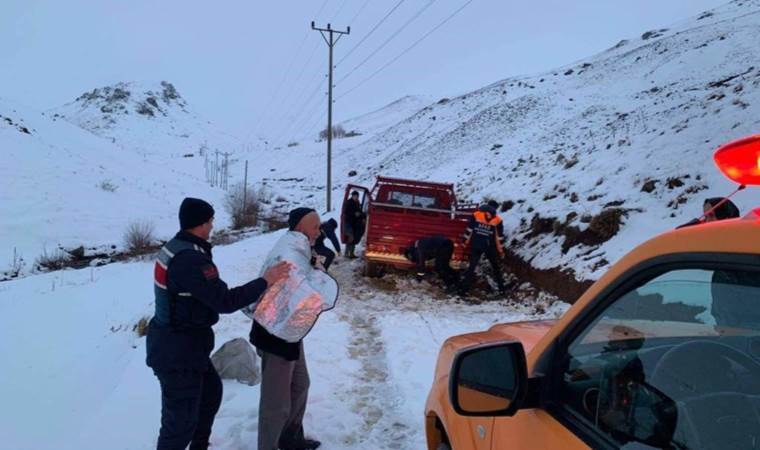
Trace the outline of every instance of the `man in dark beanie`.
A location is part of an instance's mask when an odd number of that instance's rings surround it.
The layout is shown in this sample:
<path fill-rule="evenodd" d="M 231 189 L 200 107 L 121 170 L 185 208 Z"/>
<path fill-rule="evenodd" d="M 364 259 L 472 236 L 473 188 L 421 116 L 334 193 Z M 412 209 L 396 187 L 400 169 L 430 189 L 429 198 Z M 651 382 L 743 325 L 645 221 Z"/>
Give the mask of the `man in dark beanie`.
<path fill-rule="evenodd" d="M 334 259 L 336 254 L 325 245 L 325 240 L 328 238 L 339 255 L 341 251 L 341 246 L 336 234 L 336 230 L 338 226 L 337 221 L 331 218 L 320 225 L 320 234 L 316 240 L 314 246 L 314 252 L 324 258 L 322 265 L 327 272 Z"/>
<path fill-rule="evenodd" d="M 306 437 L 303 425 L 303 420 L 307 404 L 310 381 L 302 339 L 311 331 L 321 313 L 333 307 L 337 298 L 337 282 L 324 272 L 311 266 L 312 247 L 320 235 L 320 219 L 315 210 L 308 208 L 296 208 L 290 212 L 288 220 L 289 229 L 277 242 L 265 260 L 265 265 L 284 260 L 291 262 L 294 268 L 291 272 L 284 288 L 271 290 L 262 297 L 256 311 L 244 310 L 253 320 L 250 341 L 256 347 L 262 362 L 262 376 L 258 425 L 258 450 L 313 450 L 321 446 L 319 441 Z"/>
<path fill-rule="evenodd" d="M 214 347 L 214 334 L 211 327 L 218 321 L 220 313 L 231 313 L 257 301 L 268 287 L 287 276 L 288 265 L 284 262 L 267 270 L 262 277 L 232 289 L 220 278 L 216 265 L 212 262 L 211 245 L 208 241 L 213 226 L 214 210 L 210 204 L 200 199 L 184 198 L 179 211 L 180 230 L 159 252 L 154 270 L 155 313 L 149 324 L 146 346 L 148 366 L 152 368 L 159 381 L 162 394 L 162 417 L 157 446 L 158 450 L 181 450 L 190 445 L 190 450 L 207 449 L 214 419 L 221 402 L 222 386 L 219 376 L 210 361 L 209 356 Z"/>

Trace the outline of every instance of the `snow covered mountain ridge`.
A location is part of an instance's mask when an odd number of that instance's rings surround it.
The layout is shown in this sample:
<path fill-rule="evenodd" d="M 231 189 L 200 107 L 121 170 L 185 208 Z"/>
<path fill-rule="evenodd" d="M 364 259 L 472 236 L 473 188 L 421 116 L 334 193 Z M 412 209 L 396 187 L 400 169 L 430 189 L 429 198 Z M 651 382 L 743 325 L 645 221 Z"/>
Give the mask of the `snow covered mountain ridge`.
<path fill-rule="evenodd" d="M 240 151 L 241 144 L 238 139 L 222 131 L 193 111 L 187 102 L 170 82 L 162 81 L 158 83 L 136 82 L 123 82 L 110 86 L 101 87 L 82 94 L 72 102 L 49 111 L 48 115 L 55 119 L 62 118 L 95 134 L 142 153 L 169 154 L 187 154 L 197 150 L 201 145 L 222 151 L 231 152 Z"/>
<path fill-rule="evenodd" d="M 760 131 L 760 48 L 756 44 L 760 28 L 760 0 L 737 0 L 664 29 L 645 31 L 638 37 L 624 40 L 601 54 L 544 73 L 509 78 L 457 97 L 440 99 L 379 132 L 337 142 L 333 163 L 336 185 L 355 182 L 371 185 L 377 175 L 456 182 L 461 195 L 477 201 L 490 197 L 503 203 L 513 251 L 539 269 L 572 270 L 578 279 L 592 280 L 600 276 L 609 264 L 646 239 L 699 215 L 704 198 L 728 194 L 733 186 L 718 173 L 712 162 L 712 153 L 721 143 Z M 303 167 L 276 167 L 280 178 L 302 177 L 308 185 L 323 186 L 324 174 L 311 168 L 324 166 L 322 145 L 313 147 L 313 156 L 299 148 L 297 158 L 310 161 Z M 735 198 L 743 212 L 756 205 L 751 189 Z M 266 172 L 275 167 L 262 164 L 259 170 Z"/>

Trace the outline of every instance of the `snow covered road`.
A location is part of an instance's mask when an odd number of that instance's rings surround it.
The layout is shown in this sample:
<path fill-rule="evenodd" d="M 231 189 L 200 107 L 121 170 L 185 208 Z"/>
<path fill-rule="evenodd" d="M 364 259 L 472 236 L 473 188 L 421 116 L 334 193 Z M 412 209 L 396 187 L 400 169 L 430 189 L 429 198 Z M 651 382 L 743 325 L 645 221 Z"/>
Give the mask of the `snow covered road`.
<path fill-rule="evenodd" d="M 151 263 L 147 261 L 39 275 L 0 284 L 0 349 L 3 355 L 0 418 L 1 449 L 153 449 L 159 426 L 160 398 L 157 380 L 144 364 L 144 340 L 132 332 L 133 323 L 152 312 Z M 324 449 L 424 449 L 423 409 L 439 346 L 451 334 L 484 329 L 493 323 L 559 316 L 568 306 L 544 297 L 524 306 L 503 301 L 472 305 L 447 297 L 437 287 L 400 277 L 369 279 L 360 276 L 361 260 L 338 259 L 331 271 L 342 287 L 337 307 L 323 315 L 305 343 L 312 385 L 305 422 L 306 433 L 323 441 Z M 259 389 L 225 379 L 223 403 L 216 420 L 212 437 L 213 448 L 224 450 L 254 450 L 256 446 Z M 258 274 L 260 262 L 280 233 L 261 235 L 214 250 L 223 278 L 233 286 Z M 218 347 L 231 338 L 247 337 L 251 323 L 242 313 L 222 317 L 215 329 Z"/>

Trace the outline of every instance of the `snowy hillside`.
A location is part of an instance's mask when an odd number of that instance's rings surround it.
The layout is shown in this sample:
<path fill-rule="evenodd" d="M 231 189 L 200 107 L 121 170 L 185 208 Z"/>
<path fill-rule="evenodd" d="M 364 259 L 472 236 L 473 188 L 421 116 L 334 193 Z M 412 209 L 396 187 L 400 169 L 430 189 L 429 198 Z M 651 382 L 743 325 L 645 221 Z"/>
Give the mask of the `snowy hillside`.
<path fill-rule="evenodd" d="M 515 204 L 505 215 L 515 251 L 538 268 L 573 269 L 579 279 L 593 279 L 631 247 L 700 213 L 703 198 L 728 194 L 733 187 L 718 174 L 710 158 L 718 144 L 760 131 L 760 48 L 756 44 L 760 28 L 760 0 L 740 0 L 702 14 L 666 29 L 645 31 L 640 36 L 624 40 L 603 53 L 545 73 L 507 79 L 459 97 L 441 99 L 377 134 L 336 141 L 334 161 L 335 187 L 358 181 L 370 185 L 376 175 L 383 175 L 456 182 L 462 195 L 476 201 L 488 197 Z M 324 175 L 312 167 L 324 167 L 323 145 L 314 145 L 311 152 L 301 147 L 295 156 L 305 163 L 286 167 L 261 164 L 262 174 L 276 169 L 280 180 L 303 179 L 298 190 L 324 184 Z M 757 203 L 751 189 L 736 197 L 743 212 Z M 623 222 L 617 233 L 618 218 Z"/>
<path fill-rule="evenodd" d="M 355 132 L 365 135 L 370 135 L 381 132 L 414 114 L 431 103 L 432 99 L 426 96 L 406 96 L 379 109 L 352 119 L 339 123 L 347 132 Z"/>
<path fill-rule="evenodd" d="M 61 117 L 97 135 L 105 138 L 125 148 L 142 153 L 178 156 L 190 153 L 197 153 L 203 144 L 212 151 L 231 152 L 240 151 L 241 143 L 235 138 L 223 132 L 194 112 L 188 103 L 170 82 L 163 81 L 159 83 L 119 83 L 115 85 L 97 88 L 83 94 L 75 100 L 61 107 L 51 110 L 47 114 L 54 118 Z"/>
<path fill-rule="evenodd" d="M 69 249 L 85 246 L 88 252 L 98 252 L 123 245 L 122 236 L 128 225 L 136 220 L 154 223 L 156 237 L 166 239 L 177 230 L 177 207 L 184 196 L 197 196 L 210 199 L 222 211 L 223 190 L 206 185 L 203 162 L 197 157 L 189 158 L 152 155 L 144 156 L 138 155 L 63 120 L 57 120 L 32 109 L 0 99 L 0 147 L 6 160 L 13 163 L 0 165 L 0 178 L 5 180 L 5 187 L 0 192 L 0 228 L 3 236 L 0 248 L 0 274 L 12 264 L 14 252 L 26 262 L 21 272 L 31 271 L 35 258 L 44 253 L 51 255 L 57 251 L 59 245 Z M 226 214 L 221 213 L 216 226 L 226 226 L 229 222 Z"/>

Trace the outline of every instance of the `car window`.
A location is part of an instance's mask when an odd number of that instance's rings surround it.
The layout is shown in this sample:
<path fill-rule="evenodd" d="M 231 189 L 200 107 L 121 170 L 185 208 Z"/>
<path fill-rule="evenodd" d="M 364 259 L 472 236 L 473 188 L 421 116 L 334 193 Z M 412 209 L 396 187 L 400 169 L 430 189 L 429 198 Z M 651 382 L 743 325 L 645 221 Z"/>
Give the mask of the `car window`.
<path fill-rule="evenodd" d="M 435 197 L 416 194 L 414 198 L 414 206 L 426 208 L 434 208 L 436 205 L 436 201 Z"/>
<path fill-rule="evenodd" d="M 390 194 L 388 203 L 403 206 L 412 206 L 413 199 L 413 195 L 408 193 L 395 191 L 391 191 Z"/>
<path fill-rule="evenodd" d="M 755 448 L 760 445 L 760 273 L 729 270 L 693 270 L 670 271 L 622 295 L 606 307 L 570 344 L 563 362 L 560 396 L 564 411 L 618 445 L 630 448 Z"/>

